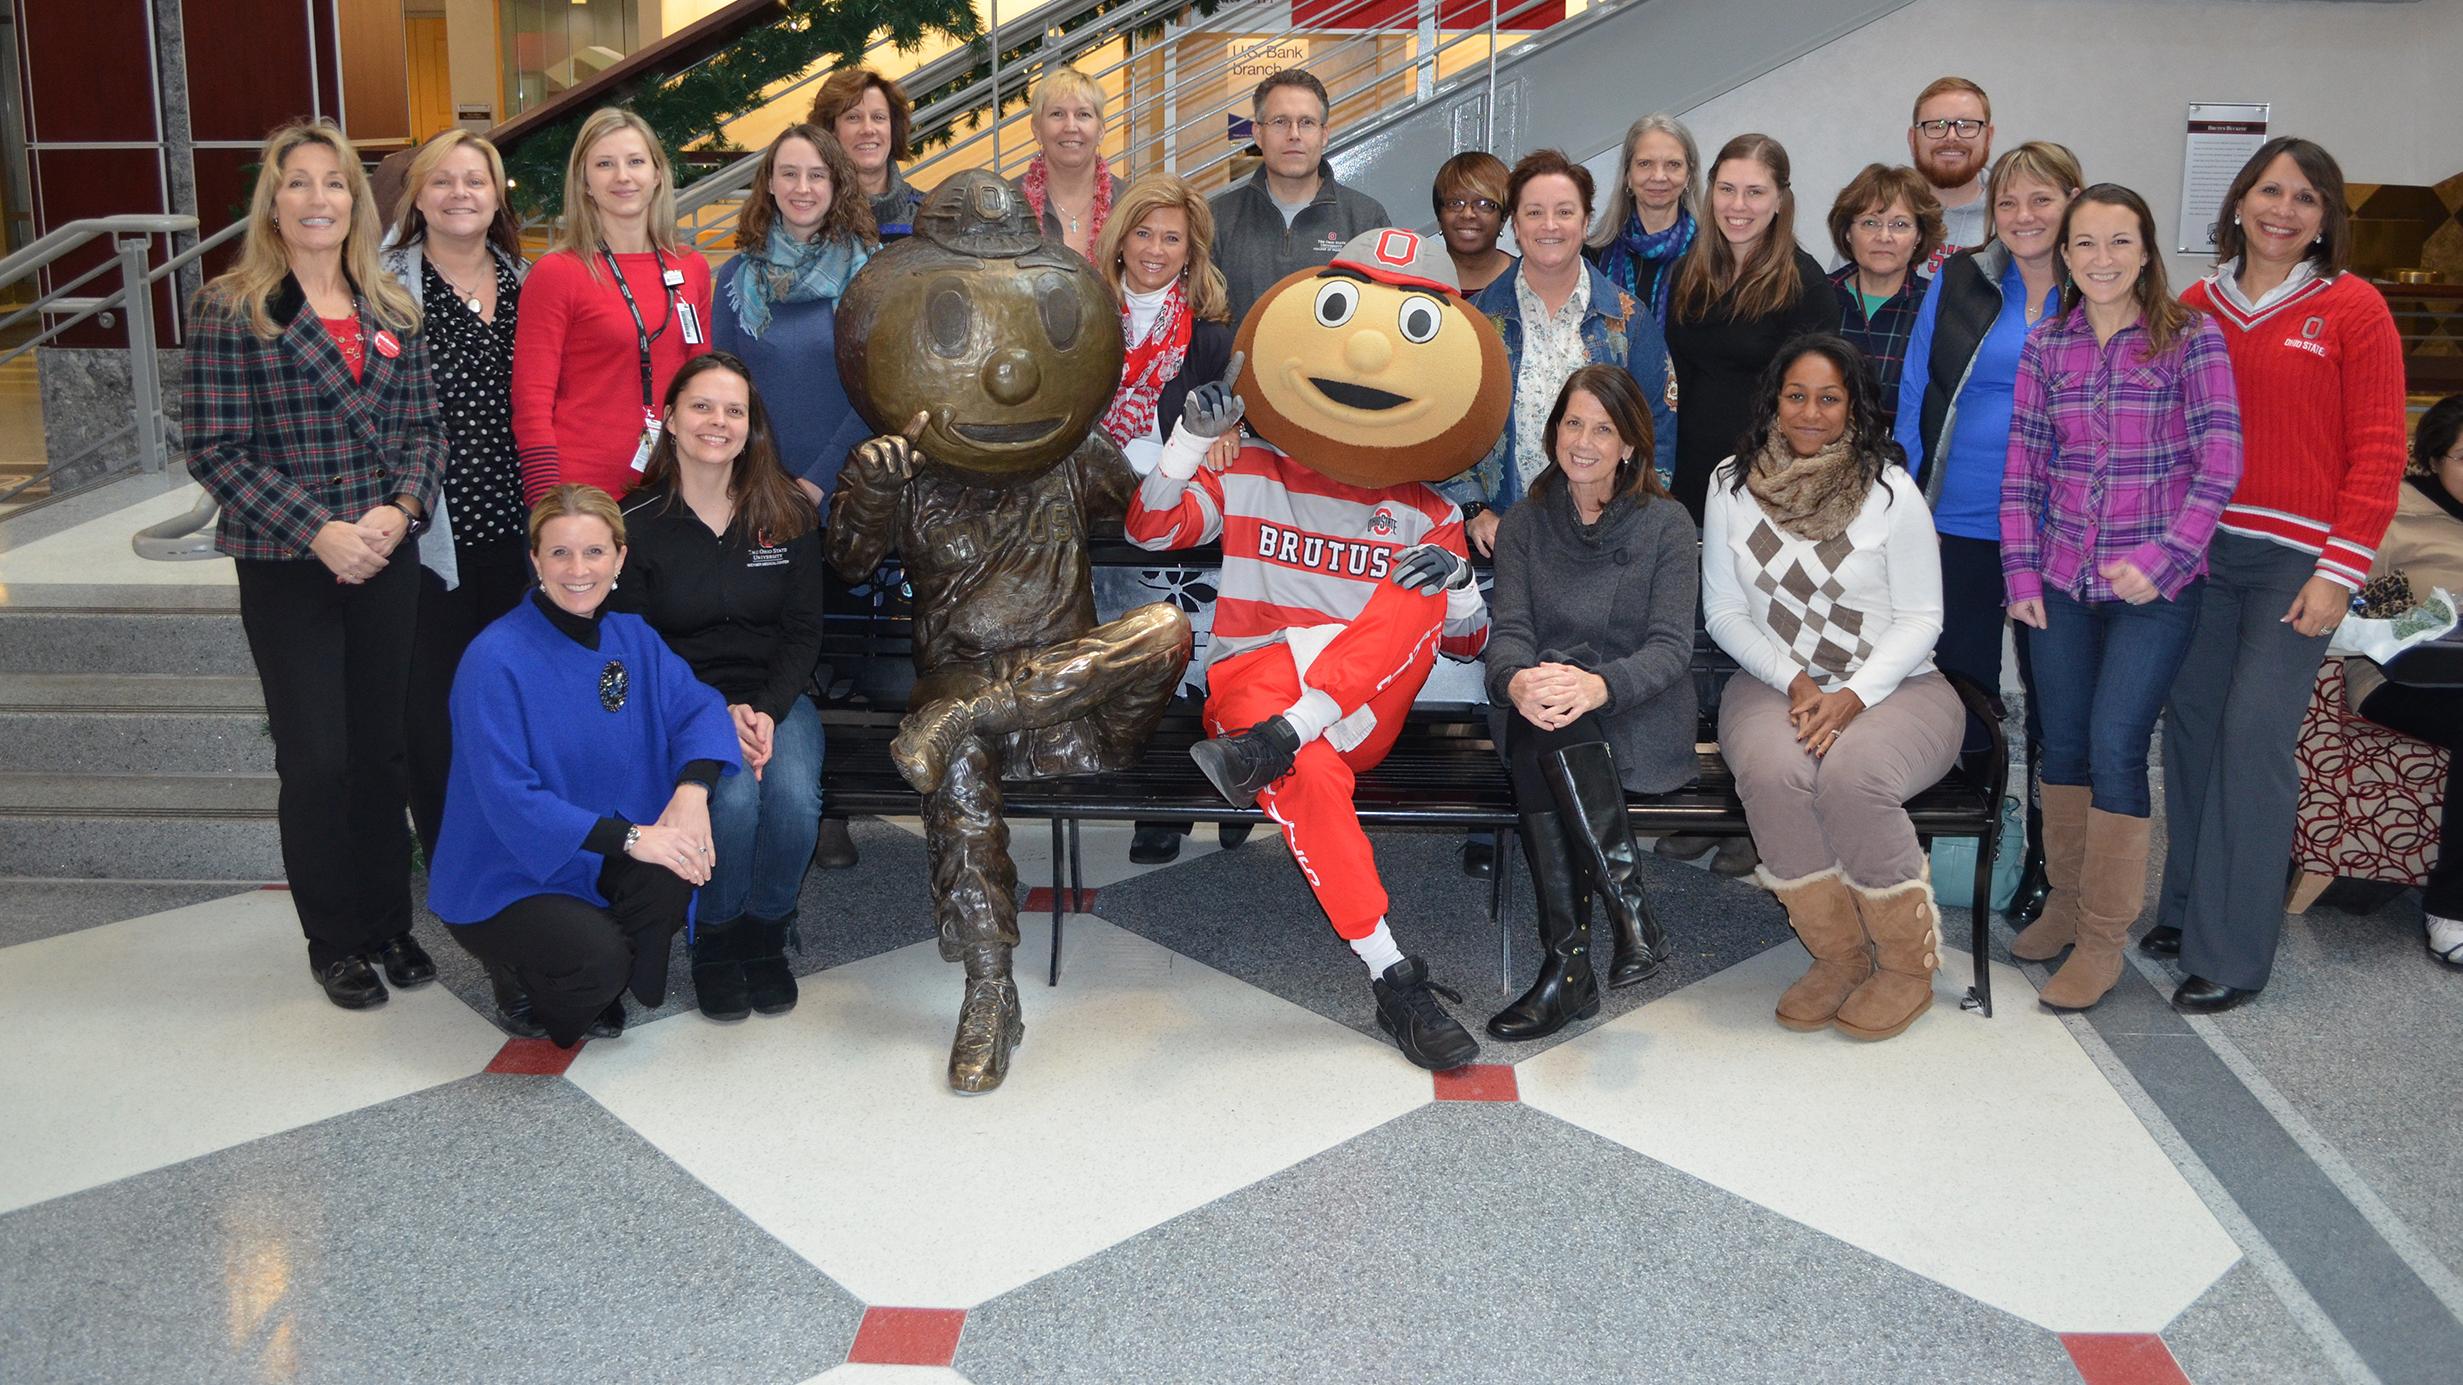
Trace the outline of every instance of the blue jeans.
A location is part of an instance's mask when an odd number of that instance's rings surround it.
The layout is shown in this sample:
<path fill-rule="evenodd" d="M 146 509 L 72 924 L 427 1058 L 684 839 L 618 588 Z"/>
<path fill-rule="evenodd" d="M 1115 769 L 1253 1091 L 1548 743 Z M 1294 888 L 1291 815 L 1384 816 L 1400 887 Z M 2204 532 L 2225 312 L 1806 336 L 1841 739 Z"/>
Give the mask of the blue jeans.
<path fill-rule="evenodd" d="M 2178 598 L 2134 605 L 2118 600 L 2086 603 L 2054 590 L 2044 592 L 2047 628 L 2029 631 L 2035 698 L 2041 709 L 2042 745 L 2039 772 L 2045 784 L 2091 787 L 2091 807 L 2108 813 L 2145 818 L 2152 812 L 2147 767 L 2154 728 L 2186 654 L 2204 595 L 2204 578 L 2186 586 Z"/>
<path fill-rule="evenodd" d="M 766 920 L 792 920 L 817 837 L 821 806 L 820 775 L 823 757 L 823 730 L 817 711 L 808 698 L 799 697 L 775 729 L 772 755 L 758 780 L 747 770 L 723 776 L 711 794 L 709 803 L 716 867 L 700 894 L 696 916 L 700 922 L 727 923 L 745 915 Z"/>

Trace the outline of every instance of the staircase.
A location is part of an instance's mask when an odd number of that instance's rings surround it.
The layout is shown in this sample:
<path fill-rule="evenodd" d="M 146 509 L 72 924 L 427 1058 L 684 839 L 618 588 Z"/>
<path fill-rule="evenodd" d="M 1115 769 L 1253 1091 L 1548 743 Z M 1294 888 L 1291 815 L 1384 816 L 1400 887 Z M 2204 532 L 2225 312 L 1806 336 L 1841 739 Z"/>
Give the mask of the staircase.
<path fill-rule="evenodd" d="M 17 878 L 224 881 L 251 884 L 281 879 L 272 745 L 265 733 L 262 701 L 240 624 L 235 588 L 177 588 L 178 606 L 0 604 L 0 835 L 0 874 Z"/>

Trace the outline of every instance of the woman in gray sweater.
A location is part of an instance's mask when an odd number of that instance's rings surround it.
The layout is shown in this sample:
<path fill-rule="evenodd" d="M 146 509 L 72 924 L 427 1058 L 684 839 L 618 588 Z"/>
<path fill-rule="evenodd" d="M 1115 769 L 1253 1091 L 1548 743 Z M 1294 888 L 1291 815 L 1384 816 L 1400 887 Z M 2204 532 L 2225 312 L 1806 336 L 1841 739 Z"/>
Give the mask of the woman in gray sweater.
<path fill-rule="evenodd" d="M 1504 741 L 1538 905 L 1544 969 L 1528 992 L 1489 1021 L 1489 1033 L 1506 1040 L 1538 1039 L 1598 1010 L 1598 985 L 1588 955 L 1589 902 L 1594 892 L 1606 900 L 1615 938 L 1608 985 L 1622 988 L 1650 977 L 1667 955 L 1666 937 L 1644 898 L 1624 794 L 1672 790 L 1696 777 L 1697 703 L 1689 672 L 1698 582 L 1698 530 L 1655 473 L 1650 409 L 1631 376 L 1618 366 L 1590 365 L 1574 371 L 1560 391 L 1545 428 L 1553 463 L 1533 481 L 1525 502 L 1508 511 L 1497 534 L 1486 674 L 1491 700 L 1508 709 Z"/>

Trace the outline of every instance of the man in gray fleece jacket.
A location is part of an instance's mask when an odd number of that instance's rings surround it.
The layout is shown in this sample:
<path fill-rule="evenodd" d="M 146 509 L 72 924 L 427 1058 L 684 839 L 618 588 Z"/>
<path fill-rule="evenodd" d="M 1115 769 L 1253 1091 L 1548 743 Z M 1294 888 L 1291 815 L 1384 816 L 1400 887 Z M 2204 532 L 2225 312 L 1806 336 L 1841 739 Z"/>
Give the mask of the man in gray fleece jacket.
<path fill-rule="evenodd" d="M 1288 67 L 1261 80 L 1252 100 L 1254 131 L 1264 164 L 1246 183 L 1236 185 L 1210 200 L 1216 227 L 1213 258 L 1227 278 L 1232 320 L 1237 324 L 1261 295 L 1278 280 L 1300 269 L 1324 265 L 1355 236 L 1393 223 L 1377 199 L 1338 183 L 1323 153 L 1328 137 L 1329 98 L 1323 83 L 1302 69 Z"/>

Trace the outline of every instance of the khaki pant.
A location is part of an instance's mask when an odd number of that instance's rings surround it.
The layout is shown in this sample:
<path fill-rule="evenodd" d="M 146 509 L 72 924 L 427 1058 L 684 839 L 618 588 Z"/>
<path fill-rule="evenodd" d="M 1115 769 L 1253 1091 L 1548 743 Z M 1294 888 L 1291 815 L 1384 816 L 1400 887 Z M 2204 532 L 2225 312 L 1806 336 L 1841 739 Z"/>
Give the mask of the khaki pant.
<path fill-rule="evenodd" d="M 1817 759 L 1796 741 L 1788 720 L 1789 698 L 1746 672 L 1734 675 L 1724 689 L 1719 714 L 1720 749 L 1736 780 L 1756 849 L 1770 874 L 1791 881 L 1839 866 L 1854 883 L 1874 890 L 1920 877 L 1925 857 L 1903 805 L 1908 798 L 1936 782 L 1951 768 L 1961 747 L 1965 708 L 1943 675 L 1930 671 L 1905 680 L 1886 698 L 1855 716 L 1825 756 Z"/>

